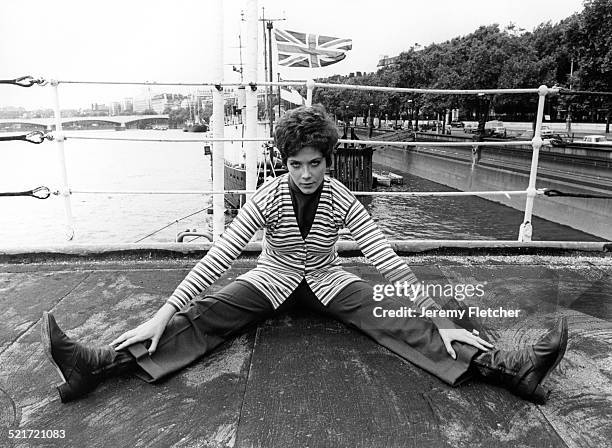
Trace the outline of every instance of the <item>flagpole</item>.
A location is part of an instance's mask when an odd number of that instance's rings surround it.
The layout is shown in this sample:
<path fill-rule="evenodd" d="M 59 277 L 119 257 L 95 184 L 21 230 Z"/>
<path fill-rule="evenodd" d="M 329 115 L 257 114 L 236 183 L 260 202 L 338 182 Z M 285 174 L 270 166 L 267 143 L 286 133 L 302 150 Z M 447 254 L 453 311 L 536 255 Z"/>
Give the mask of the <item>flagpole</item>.
<path fill-rule="evenodd" d="M 266 27 L 268 31 L 268 55 L 269 59 L 268 66 L 269 70 L 268 77 L 269 82 L 273 82 L 273 66 L 272 43 L 272 37 L 273 21 L 269 19 L 266 23 Z M 270 129 L 270 137 L 273 137 L 274 110 L 273 99 L 272 97 L 273 93 L 273 86 L 269 85 L 267 89 L 267 93 L 269 97 L 268 104 L 269 125 Z"/>
<path fill-rule="evenodd" d="M 278 107 L 279 119 L 281 115 L 281 101 L 282 103 L 281 96 L 281 88 L 280 84 L 277 86 L 278 102 Z M 279 83 L 280 83 L 281 79 L 280 74 L 278 71 L 278 65 L 277 67 L 277 79 Z"/>
<path fill-rule="evenodd" d="M 306 102 L 306 106 L 312 106 L 313 92 L 315 86 L 315 82 L 311 75 L 310 79 L 308 79 L 306 83 L 307 91 Z"/>
<path fill-rule="evenodd" d="M 314 67 L 310 66 L 309 69 L 309 76 L 308 76 L 306 84 L 307 90 L 306 105 L 308 106 L 312 106 L 313 96 L 315 84 L 315 78 L 316 72 L 315 74 L 316 69 L 321 67 Z"/>
<path fill-rule="evenodd" d="M 262 17 L 258 20 L 262 22 L 263 40 L 263 52 L 264 56 L 263 60 L 264 74 L 263 79 L 266 80 L 268 75 L 267 76 L 268 70 L 268 45 L 266 31 L 265 7 L 262 7 Z M 269 102 L 268 91 L 266 87 L 266 93 L 264 96 L 264 109 L 265 107 L 264 118 L 268 111 L 268 100 Z"/>

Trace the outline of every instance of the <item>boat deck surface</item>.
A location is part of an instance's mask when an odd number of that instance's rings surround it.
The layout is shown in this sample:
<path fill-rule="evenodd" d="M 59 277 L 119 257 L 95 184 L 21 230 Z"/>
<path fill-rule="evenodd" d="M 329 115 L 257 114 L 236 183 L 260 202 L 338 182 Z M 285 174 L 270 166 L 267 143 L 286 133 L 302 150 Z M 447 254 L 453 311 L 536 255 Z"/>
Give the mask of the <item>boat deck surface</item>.
<path fill-rule="evenodd" d="M 432 283 L 484 283 L 484 297 L 467 299 L 458 305 L 523 309 L 522 318 L 473 318 L 465 325 L 475 327 L 499 347 L 514 348 L 532 344 L 560 315 L 569 317 L 570 335 L 566 356 L 545 383 L 554 390 L 545 406 L 528 403 L 495 386 L 472 382 L 453 389 L 353 330 L 326 318 L 295 312 L 270 319 L 163 382 L 151 386 L 131 376 L 106 382 L 81 401 L 62 405 L 55 389 L 60 380 L 43 353 L 39 336 L 42 311 L 51 311 L 69 335 L 89 343 L 108 343 L 119 334 L 141 323 L 155 312 L 198 259 L 193 257 L 144 255 L 94 258 L 75 257 L 0 261 L 0 446 L 5 447 L 390 447 L 604 447 L 612 441 L 612 258 L 610 254 L 514 255 L 405 256 L 421 281 Z M 384 283 L 382 277 L 361 258 L 342 258 L 346 268 L 373 283 Z M 64 439 L 9 438 L 9 430 L 65 430 Z M 240 258 L 214 287 L 220 287 L 255 265 L 253 258 Z"/>

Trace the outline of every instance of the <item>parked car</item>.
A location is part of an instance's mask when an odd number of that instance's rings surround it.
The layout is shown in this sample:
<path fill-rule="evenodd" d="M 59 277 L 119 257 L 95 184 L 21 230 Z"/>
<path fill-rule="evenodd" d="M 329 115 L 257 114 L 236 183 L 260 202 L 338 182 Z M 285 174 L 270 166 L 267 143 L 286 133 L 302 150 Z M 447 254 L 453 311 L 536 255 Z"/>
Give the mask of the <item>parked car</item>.
<path fill-rule="evenodd" d="M 549 126 L 543 125 L 542 124 L 541 131 L 541 136 L 544 137 L 549 137 L 553 135 L 554 133 L 554 132 Z"/>
<path fill-rule="evenodd" d="M 485 123 L 485 134 L 497 137 L 506 137 L 506 130 L 502 122 L 498 120 L 492 120 Z"/>
<path fill-rule="evenodd" d="M 451 127 L 454 128 L 462 128 L 464 127 L 464 123 L 460 121 L 451 121 L 450 124 Z"/>
<path fill-rule="evenodd" d="M 608 141 L 606 137 L 607 136 L 599 135 L 588 135 L 583 137 L 583 143 L 607 143 Z"/>
<path fill-rule="evenodd" d="M 465 123 L 463 129 L 464 133 L 474 133 L 477 131 L 478 127 L 478 123 L 467 123 L 466 125 Z"/>
<path fill-rule="evenodd" d="M 436 129 L 436 126 L 435 121 L 423 121 L 419 123 L 419 127 L 421 131 L 425 131 L 434 130 Z"/>
<path fill-rule="evenodd" d="M 558 132 L 557 133 L 553 133 L 550 135 L 545 137 L 550 140 L 551 144 L 554 146 L 563 146 L 572 142 L 572 139 L 570 135 L 566 133 Z"/>

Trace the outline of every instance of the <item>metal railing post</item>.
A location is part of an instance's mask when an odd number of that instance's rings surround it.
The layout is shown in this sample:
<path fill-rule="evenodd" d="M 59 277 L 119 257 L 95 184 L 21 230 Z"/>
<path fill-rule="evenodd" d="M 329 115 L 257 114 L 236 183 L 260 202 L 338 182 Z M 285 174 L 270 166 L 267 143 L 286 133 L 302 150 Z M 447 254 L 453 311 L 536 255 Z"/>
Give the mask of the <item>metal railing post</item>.
<path fill-rule="evenodd" d="M 213 78 L 218 84 L 213 91 L 213 109 L 212 120 L 213 136 L 215 139 L 224 137 L 224 101 L 222 84 L 224 75 L 223 66 L 224 39 L 223 38 L 223 0 L 215 0 L 214 5 L 213 23 L 214 31 L 214 42 L 212 62 L 213 68 Z M 212 155 L 213 191 L 224 191 L 224 141 L 215 141 L 213 144 Z M 224 195 L 217 194 L 213 196 L 213 237 L 215 241 L 224 232 Z"/>
<path fill-rule="evenodd" d="M 69 187 L 66 165 L 64 143 L 65 139 L 61 121 L 61 113 L 59 99 L 58 82 L 52 79 L 51 84 L 53 88 L 54 100 L 54 115 L 56 127 L 54 135 L 54 139 L 56 143 L 59 166 L 60 181 L 61 183 L 60 194 L 64 200 L 64 205 L 66 220 L 66 226 L 65 235 L 67 240 L 73 240 L 75 232 L 71 204 L 71 193 Z"/>
<path fill-rule="evenodd" d="M 527 194 L 524 217 L 524 222 L 520 225 L 518 241 L 523 242 L 527 242 L 531 241 L 533 227 L 531 223 L 534 199 L 536 195 L 536 183 L 539 155 L 539 151 L 542 146 L 541 130 L 545 100 L 549 90 L 547 86 L 541 85 L 538 89 L 539 96 L 535 131 L 532 140 L 532 145 L 533 149 L 529 183 L 527 190 Z"/>
<path fill-rule="evenodd" d="M 246 45 L 247 55 L 245 67 L 246 75 L 246 82 L 253 86 L 257 86 L 257 66 L 258 44 L 258 4 L 257 0 L 248 0 L 247 5 L 247 34 Z M 247 86 L 246 89 L 245 138 L 257 139 L 257 89 Z M 246 158 L 245 162 L 246 174 L 246 190 L 255 190 L 257 186 L 257 154 L 261 144 L 255 141 L 251 141 L 246 143 Z"/>

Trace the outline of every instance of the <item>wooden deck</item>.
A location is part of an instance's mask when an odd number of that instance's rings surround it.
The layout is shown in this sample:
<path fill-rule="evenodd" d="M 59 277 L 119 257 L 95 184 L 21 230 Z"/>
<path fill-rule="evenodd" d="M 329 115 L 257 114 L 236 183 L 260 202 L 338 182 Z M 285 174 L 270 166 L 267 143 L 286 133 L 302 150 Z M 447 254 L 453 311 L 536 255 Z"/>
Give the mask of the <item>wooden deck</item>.
<path fill-rule="evenodd" d="M 428 256 L 406 257 L 421 280 L 428 282 L 484 283 L 486 292 L 483 298 L 466 300 L 464 306 L 520 308 L 526 312 L 522 319 L 484 318 L 469 322 L 499 346 L 510 348 L 532 344 L 560 315 L 569 317 L 570 337 L 566 356 L 546 383 L 554 389 L 547 405 L 537 407 L 493 386 L 473 382 L 453 389 L 341 324 L 312 315 L 283 315 L 238 338 L 161 384 L 150 385 L 130 377 L 107 382 L 82 401 L 62 405 L 54 388 L 59 379 L 42 352 L 39 335 L 42 311 L 51 310 L 68 334 L 88 343 L 105 343 L 152 315 L 197 260 L 181 257 L 79 259 L 74 257 L 25 262 L 0 261 L 0 446 L 5 447 L 377 447 L 604 447 L 612 441 L 612 258 L 607 254 L 574 254 L 570 256 Z M 9 430 L 65 430 L 65 439 L 9 439 Z M 345 258 L 346 268 L 376 284 L 384 280 L 360 258 Z M 254 265 L 249 258 L 239 260 L 218 285 L 222 285 Z"/>

